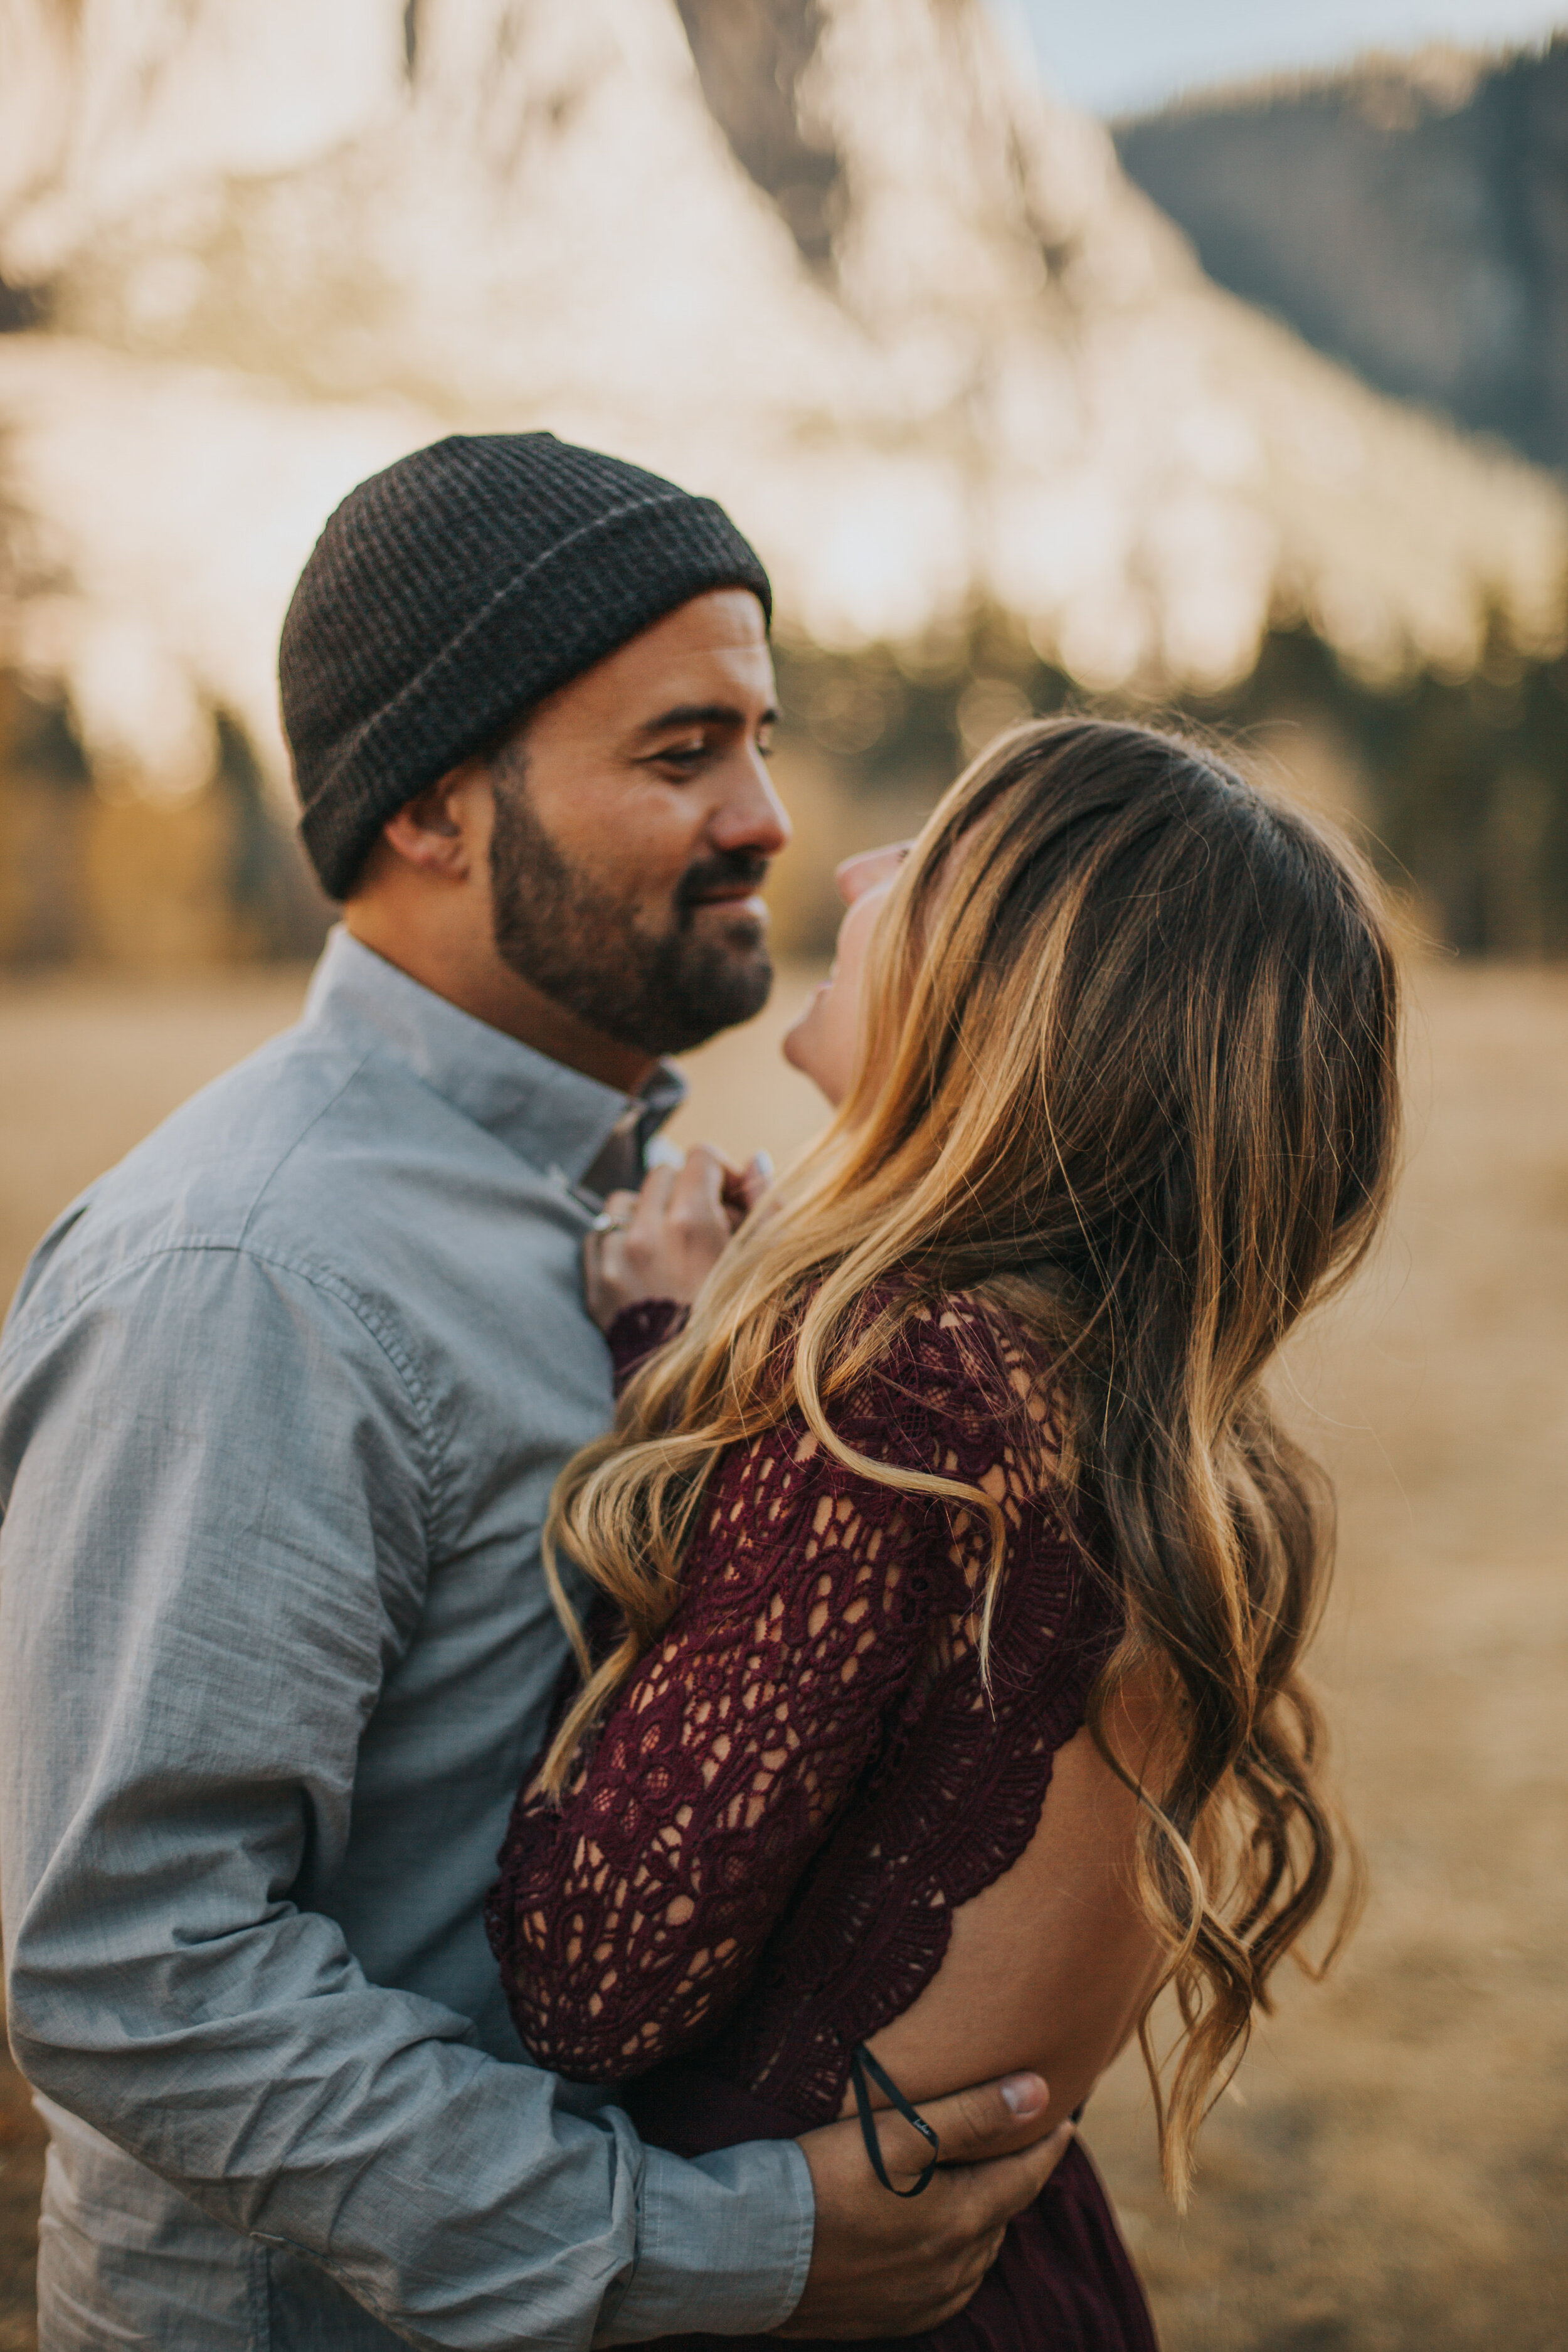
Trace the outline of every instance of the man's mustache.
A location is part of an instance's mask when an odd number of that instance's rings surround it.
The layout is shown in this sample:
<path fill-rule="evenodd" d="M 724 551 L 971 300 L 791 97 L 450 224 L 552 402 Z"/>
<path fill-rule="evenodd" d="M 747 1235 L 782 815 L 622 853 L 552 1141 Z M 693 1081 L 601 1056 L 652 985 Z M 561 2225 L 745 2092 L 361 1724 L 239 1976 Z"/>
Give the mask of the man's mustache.
<path fill-rule="evenodd" d="M 721 852 L 694 862 L 680 878 L 673 897 L 677 912 L 685 916 L 697 905 L 718 891 L 742 888 L 748 893 L 761 887 L 768 874 L 770 859 L 753 849 L 739 849 L 730 852 Z"/>

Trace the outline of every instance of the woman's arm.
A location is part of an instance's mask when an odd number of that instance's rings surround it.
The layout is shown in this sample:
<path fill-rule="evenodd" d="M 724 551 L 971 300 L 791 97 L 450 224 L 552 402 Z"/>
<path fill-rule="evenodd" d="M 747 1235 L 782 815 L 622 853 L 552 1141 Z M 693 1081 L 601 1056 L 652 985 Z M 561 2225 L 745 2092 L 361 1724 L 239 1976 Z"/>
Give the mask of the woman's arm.
<path fill-rule="evenodd" d="M 903 1685 L 926 1639 L 932 1597 L 952 1573 L 921 1574 L 931 1555 L 944 1563 L 952 1540 L 945 1512 L 849 1474 L 792 1422 L 722 1463 L 688 1557 L 686 1591 L 666 1638 L 621 1693 L 560 1807 L 525 1790 L 510 1826 L 488 1920 L 519 2032 L 536 2059 L 574 2080 L 613 2080 L 637 2074 L 706 2035 L 733 2002 L 802 1872 L 879 1742 L 885 1706 Z"/>

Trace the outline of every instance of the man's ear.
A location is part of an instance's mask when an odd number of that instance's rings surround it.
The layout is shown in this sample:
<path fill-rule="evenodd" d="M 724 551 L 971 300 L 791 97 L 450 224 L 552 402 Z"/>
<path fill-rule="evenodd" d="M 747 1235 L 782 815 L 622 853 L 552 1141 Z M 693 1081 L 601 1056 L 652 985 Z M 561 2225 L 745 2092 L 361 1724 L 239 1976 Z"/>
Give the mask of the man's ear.
<path fill-rule="evenodd" d="M 488 764 L 482 757 L 476 757 L 449 771 L 433 785 L 404 804 L 382 827 L 382 840 L 396 857 L 435 878 L 464 882 L 487 857 L 492 803 Z"/>

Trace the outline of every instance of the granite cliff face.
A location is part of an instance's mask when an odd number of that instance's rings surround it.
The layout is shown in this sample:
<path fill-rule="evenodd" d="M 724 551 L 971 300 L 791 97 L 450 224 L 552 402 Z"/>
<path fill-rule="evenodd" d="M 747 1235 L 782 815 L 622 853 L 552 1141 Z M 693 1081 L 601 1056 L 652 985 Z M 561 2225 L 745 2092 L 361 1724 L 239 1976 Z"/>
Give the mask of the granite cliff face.
<path fill-rule="evenodd" d="M 276 628 L 293 576 L 327 510 L 358 476 L 439 431 L 541 425 L 614 447 L 722 497 L 769 557 L 785 629 L 828 647 L 919 643 L 983 607 L 1012 615 L 1045 657 L 1089 688 L 1218 688 L 1247 673 L 1269 620 L 1300 614 L 1364 673 L 1473 663 L 1490 607 L 1527 649 L 1556 645 L 1567 534 L 1560 494 L 1530 470 L 1385 401 L 1204 279 L 1185 243 L 1122 175 L 1105 133 L 1041 98 L 976 0 L 7 0 L 0 93 L 0 264 L 14 331 L 0 338 L 0 491 L 8 516 L 0 659 L 65 687 L 89 751 L 153 790 L 187 791 L 212 761 L 214 711 L 233 713 L 275 781 L 282 775 L 270 671 Z"/>
<path fill-rule="evenodd" d="M 1189 233 L 1205 268 L 1219 284 L 1279 313 L 1321 351 L 1349 362 L 1384 391 L 1439 407 L 1468 426 L 1500 436 L 1540 464 L 1568 467 L 1568 37 L 1557 37 L 1544 52 L 1492 61 L 1439 49 L 1404 62 L 1378 61 L 1307 86 L 1215 94 L 1119 128 L 1117 148 L 1128 173 Z"/>

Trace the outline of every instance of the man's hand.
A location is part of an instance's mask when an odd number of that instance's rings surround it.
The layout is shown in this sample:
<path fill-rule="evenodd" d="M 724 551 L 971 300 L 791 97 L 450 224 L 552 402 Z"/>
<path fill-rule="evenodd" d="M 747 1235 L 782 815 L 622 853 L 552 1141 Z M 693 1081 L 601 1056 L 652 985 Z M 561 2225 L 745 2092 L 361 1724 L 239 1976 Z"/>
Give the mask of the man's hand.
<path fill-rule="evenodd" d="M 996 2255 L 1008 2221 L 1036 2198 L 1071 2140 L 1070 2124 L 1041 2137 L 1048 2105 L 1048 2088 L 1037 2075 L 1017 2074 L 923 2105 L 921 2111 L 941 2137 L 942 2165 L 924 2193 L 915 2200 L 897 2200 L 878 2181 L 868 2163 L 858 2119 L 843 2120 L 801 2137 L 812 2172 L 816 2210 L 812 2261 L 804 2295 L 789 2321 L 776 2332 L 783 2337 L 855 2338 L 905 2336 L 932 2328 L 965 2305 Z M 912 2183 L 931 2152 L 914 2131 L 889 2111 L 878 2116 L 885 2165 L 896 2188 Z"/>

